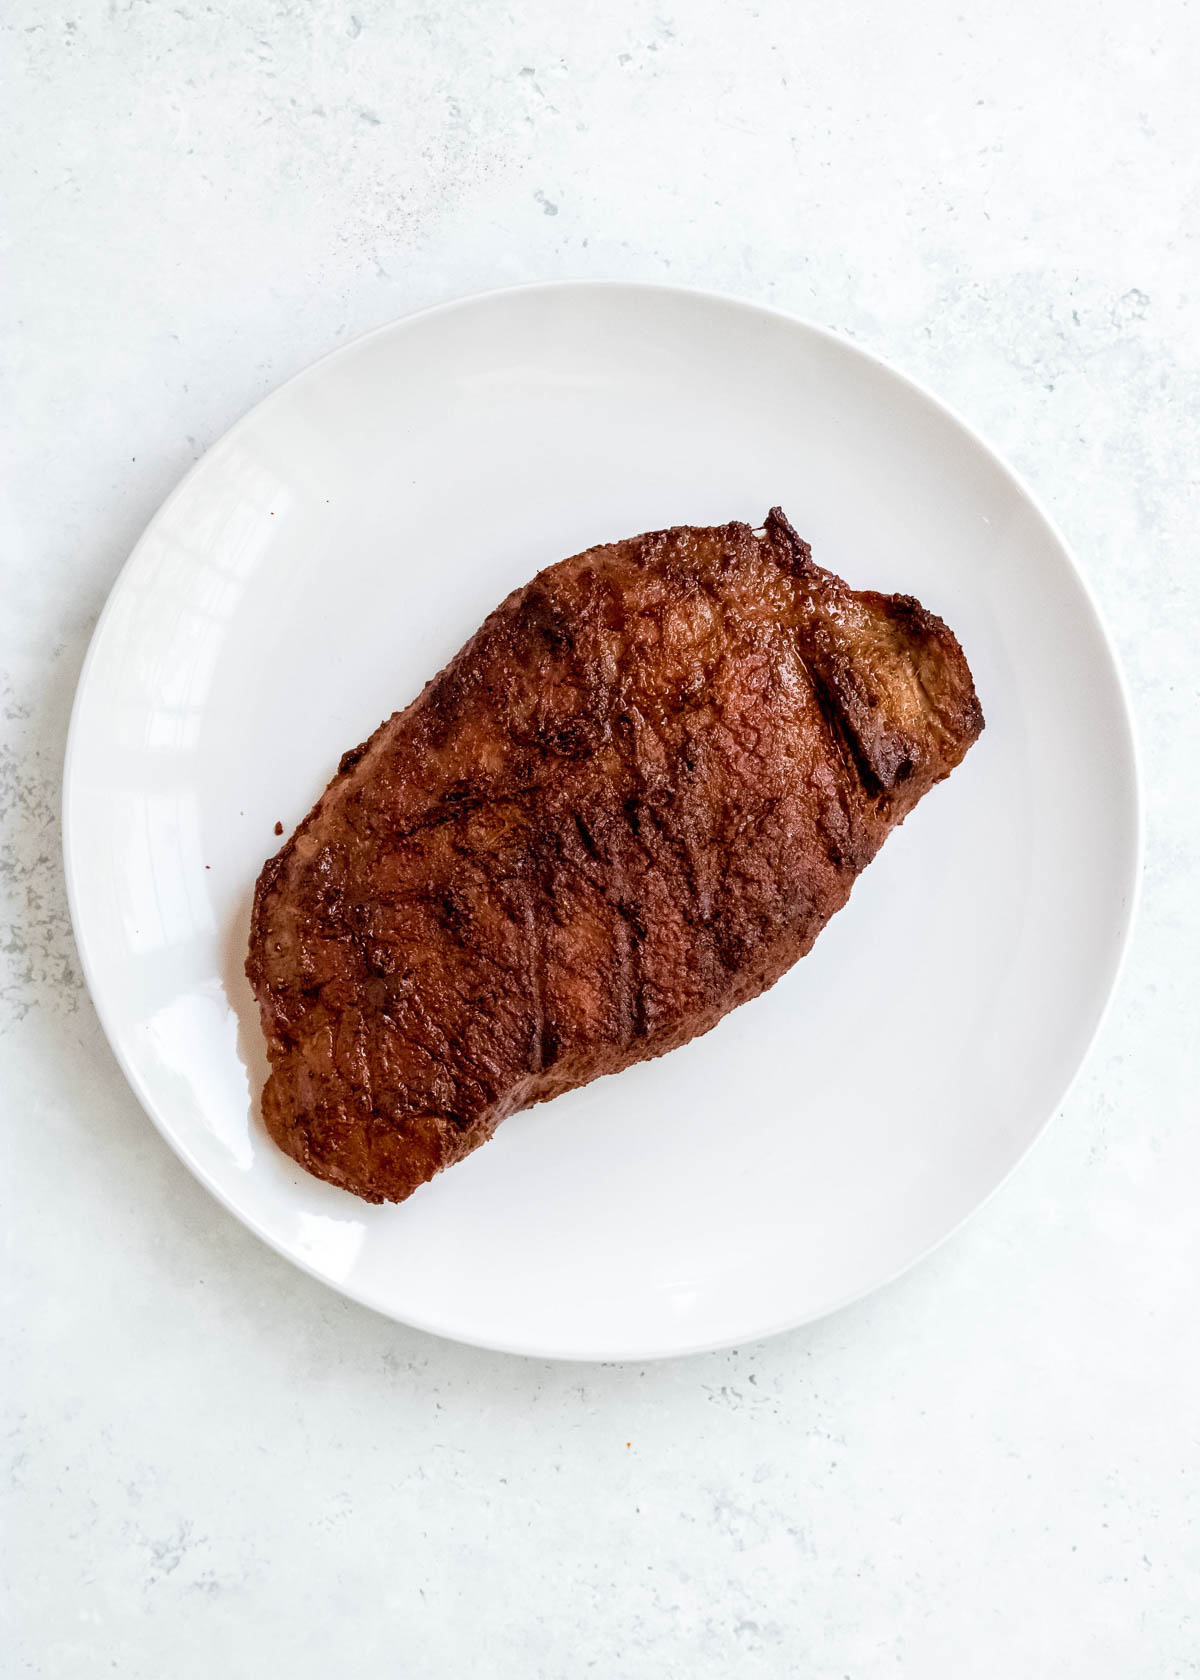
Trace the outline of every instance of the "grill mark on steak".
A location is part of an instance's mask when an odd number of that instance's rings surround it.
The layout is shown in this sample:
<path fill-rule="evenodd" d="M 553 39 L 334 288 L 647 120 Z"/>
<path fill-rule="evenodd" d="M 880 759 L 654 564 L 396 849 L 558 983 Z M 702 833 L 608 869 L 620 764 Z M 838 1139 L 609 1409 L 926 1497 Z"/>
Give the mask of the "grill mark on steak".
<path fill-rule="evenodd" d="M 833 743 L 868 795 L 875 798 L 882 790 L 882 785 L 849 722 L 836 688 L 824 679 L 820 671 L 801 653 L 799 660 L 811 686 L 814 697 Z"/>

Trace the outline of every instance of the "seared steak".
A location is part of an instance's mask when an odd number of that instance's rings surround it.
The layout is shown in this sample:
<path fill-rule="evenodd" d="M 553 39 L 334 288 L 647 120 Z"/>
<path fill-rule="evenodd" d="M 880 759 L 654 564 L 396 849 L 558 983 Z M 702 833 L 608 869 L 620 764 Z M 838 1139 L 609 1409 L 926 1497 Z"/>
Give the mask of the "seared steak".
<path fill-rule="evenodd" d="M 488 1139 L 505 1115 L 684 1044 L 778 980 L 808 949 L 892 828 L 959 763 L 984 726 L 968 666 L 953 633 L 912 598 L 855 591 L 817 565 L 778 508 L 759 532 L 744 524 L 665 530 L 593 549 L 548 568 L 508 598 L 416 700 L 343 758 L 328 791 L 258 879 L 247 971 L 260 1004 L 272 1068 L 262 1106 L 271 1137 L 309 1171 L 370 1201 L 399 1200 Z"/>

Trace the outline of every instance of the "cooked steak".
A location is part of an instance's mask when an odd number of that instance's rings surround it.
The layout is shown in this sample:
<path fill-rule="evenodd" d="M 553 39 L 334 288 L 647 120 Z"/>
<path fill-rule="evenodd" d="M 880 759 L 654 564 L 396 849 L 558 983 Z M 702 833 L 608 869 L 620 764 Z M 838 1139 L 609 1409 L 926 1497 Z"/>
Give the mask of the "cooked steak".
<path fill-rule="evenodd" d="M 770 986 L 806 953 L 892 828 L 959 763 L 984 726 L 969 668 L 953 633 L 911 597 L 855 591 L 813 563 L 810 550 L 776 508 L 764 526 L 679 527 L 592 549 L 545 570 L 507 598 L 420 697 L 343 758 L 330 788 L 258 879 L 247 971 L 260 1004 L 271 1066 L 262 1111 L 274 1141 L 309 1171 L 372 1202 L 399 1200 L 488 1139 L 505 1115 L 682 1045 Z"/>

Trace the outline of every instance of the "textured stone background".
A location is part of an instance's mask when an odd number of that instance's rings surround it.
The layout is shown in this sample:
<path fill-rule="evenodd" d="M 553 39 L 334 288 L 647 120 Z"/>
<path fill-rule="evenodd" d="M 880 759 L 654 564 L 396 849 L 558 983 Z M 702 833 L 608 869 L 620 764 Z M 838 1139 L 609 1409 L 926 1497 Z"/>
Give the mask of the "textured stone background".
<path fill-rule="evenodd" d="M 812 5 L 738 0 L 397 4 L 11 0 L 3 14 L 6 263 L 0 833 L 0 1091 L 5 1123 L 6 1618 L 0 1625 L 0 1672 L 75 1677 L 386 1676 L 944 1676 L 1168 1679 L 1200 1674 L 1200 1139 L 1196 1025 L 1200 992 L 1200 583 L 1195 534 L 1200 506 L 1200 14 L 1184 0 Z M 885 353 L 953 403 L 1028 475 L 1073 543 L 1120 643 L 1138 715 L 1148 795 L 1149 843 L 1141 924 L 1112 1012 L 1080 1084 L 1035 1155 L 964 1233 L 898 1285 L 832 1320 L 765 1345 L 648 1368 L 544 1366 L 438 1343 L 347 1304 L 277 1259 L 212 1203 L 153 1132 L 113 1065 L 80 982 L 59 874 L 58 788 L 68 709 L 89 633 L 121 561 L 168 488 L 245 407 L 335 342 L 420 305 L 486 286 L 557 275 L 670 279 L 773 301 Z"/>

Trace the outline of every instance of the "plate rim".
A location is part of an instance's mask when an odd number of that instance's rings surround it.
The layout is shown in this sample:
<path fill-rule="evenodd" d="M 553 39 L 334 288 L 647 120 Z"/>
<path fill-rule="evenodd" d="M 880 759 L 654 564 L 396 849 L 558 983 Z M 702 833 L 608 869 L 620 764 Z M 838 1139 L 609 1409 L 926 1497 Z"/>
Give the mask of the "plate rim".
<path fill-rule="evenodd" d="M 62 851 L 69 918 L 88 994 L 115 1062 L 157 1132 L 202 1186 L 235 1219 L 282 1258 L 333 1291 L 392 1321 L 451 1342 L 520 1357 L 576 1363 L 641 1363 L 697 1355 L 770 1339 L 818 1322 L 883 1291 L 947 1243 L 998 1194 L 1027 1159 L 1075 1088 L 1107 1021 L 1125 969 L 1140 904 L 1146 839 L 1144 779 L 1133 704 L 1117 647 L 1090 582 L 1058 526 L 1026 480 L 959 411 L 885 357 L 843 333 L 777 306 L 706 288 L 651 281 L 578 277 L 505 285 L 459 294 L 382 322 L 325 351 L 258 399 L 211 443 L 158 504 L 115 576 L 90 636 L 74 692 L 63 759 L 61 809 Z M 551 1348 L 461 1332 L 417 1315 L 401 1315 L 348 1280 L 333 1280 L 270 1234 L 217 1183 L 162 1120 L 138 1070 L 123 1051 L 97 976 L 75 865 L 77 839 L 73 816 L 81 718 L 106 625 L 148 539 L 201 470 L 265 409 L 337 359 L 359 350 L 372 339 L 420 326 L 435 318 L 519 294 L 580 293 L 590 291 L 652 294 L 714 304 L 795 328 L 880 370 L 959 429 L 1012 487 L 1046 528 L 1071 573 L 1096 632 L 1119 704 L 1133 822 L 1133 838 L 1116 952 L 1104 998 L 1074 1066 L 1017 1155 L 991 1187 L 942 1233 L 885 1275 L 819 1308 L 731 1339 L 725 1336 L 657 1349 L 633 1346 L 604 1350 Z"/>

